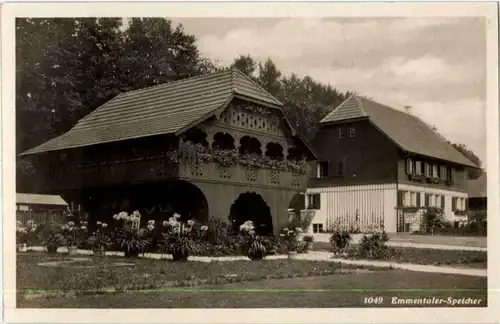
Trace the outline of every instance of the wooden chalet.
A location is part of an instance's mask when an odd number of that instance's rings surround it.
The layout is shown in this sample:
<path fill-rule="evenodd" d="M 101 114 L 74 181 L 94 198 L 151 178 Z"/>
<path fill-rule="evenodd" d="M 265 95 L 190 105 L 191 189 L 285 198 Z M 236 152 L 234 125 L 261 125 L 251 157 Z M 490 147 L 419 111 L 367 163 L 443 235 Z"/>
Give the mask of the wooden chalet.
<path fill-rule="evenodd" d="M 32 160 L 40 177 L 37 181 L 39 192 L 61 195 L 66 201 L 81 205 L 89 215 L 89 225 L 98 220 L 109 221 L 118 212 L 139 210 L 143 220 L 169 218 L 174 211 L 186 219 L 195 219 L 204 223 L 211 219 L 230 220 L 236 229 L 243 221 L 252 220 L 257 224 L 261 234 L 277 233 L 288 221 L 287 209 L 293 196 L 306 190 L 308 171 L 306 160 L 316 159 L 312 149 L 294 129 L 284 113 L 282 104 L 239 70 L 233 68 L 223 71 L 120 94 L 82 119 L 69 131 L 21 154 L 25 158 Z"/>

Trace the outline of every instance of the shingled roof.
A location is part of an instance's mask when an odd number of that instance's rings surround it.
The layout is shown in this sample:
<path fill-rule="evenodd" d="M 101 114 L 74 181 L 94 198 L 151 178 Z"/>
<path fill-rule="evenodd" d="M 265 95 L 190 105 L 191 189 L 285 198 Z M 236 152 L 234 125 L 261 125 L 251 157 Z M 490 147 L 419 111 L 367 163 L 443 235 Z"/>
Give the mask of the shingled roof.
<path fill-rule="evenodd" d="M 321 120 L 321 124 L 325 124 L 341 122 L 364 118 L 368 120 L 387 136 L 400 148 L 404 151 L 412 153 L 444 160 L 471 167 L 478 167 L 473 163 L 446 141 L 447 140 L 433 130 L 429 125 L 417 117 L 402 111 L 397 110 L 364 97 L 357 95 L 353 95 L 345 101 L 329 114 Z"/>
<path fill-rule="evenodd" d="M 115 97 L 82 119 L 69 131 L 21 154 L 25 155 L 92 145 L 150 136 L 164 134 L 178 134 L 210 117 L 220 109 L 224 109 L 231 100 L 236 97 L 253 100 L 281 110 L 282 104 L 242 72 L 235 68 L 231 68 L 223 71 L 185 79 L 160 85 L 119 94 Z"/>
<path fill-rule="evenodd" d="M 21 204 L 32 205 L 30 204 L 39 205 L 43 205 L 64 206 L 68 206 L 67 202 L 60 196 L 56 195 L 29 194 L 27 193 L 16 193 L 16 203 Z"/>
<path fill-rule="evenodd" d="M 468 180 L 468 194 L 469 198 L 480 198 L 487 197 L 487 176 L 486 172 L 484 172 L 476 179 L 472 180 Z"/>

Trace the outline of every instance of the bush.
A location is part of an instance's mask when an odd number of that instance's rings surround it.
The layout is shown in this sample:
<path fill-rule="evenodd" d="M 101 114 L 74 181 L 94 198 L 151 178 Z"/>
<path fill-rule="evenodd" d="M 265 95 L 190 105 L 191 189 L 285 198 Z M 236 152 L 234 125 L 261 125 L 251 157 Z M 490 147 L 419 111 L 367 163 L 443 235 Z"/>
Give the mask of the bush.
<path fill-rule="evenodd" d="M 389 239 L 385 231 L 381 232 L 377 232 L 370 235 L 364 235 L 359 245 L 358 250 L 358 255 L 363 258 L 374 259 L 378 259 L 385 258 L 388 249 L 386 244 Z"/>
<path fill-rule="evenodd" d="M 345 252 L 345 249 L 348 247 L 352 240 L 352 236 L 351 235 L 348 231 L 340 229 L 333 229 L 330 238 L 330 242 L 332 245 L 334 252 L 334 253 Z"/>

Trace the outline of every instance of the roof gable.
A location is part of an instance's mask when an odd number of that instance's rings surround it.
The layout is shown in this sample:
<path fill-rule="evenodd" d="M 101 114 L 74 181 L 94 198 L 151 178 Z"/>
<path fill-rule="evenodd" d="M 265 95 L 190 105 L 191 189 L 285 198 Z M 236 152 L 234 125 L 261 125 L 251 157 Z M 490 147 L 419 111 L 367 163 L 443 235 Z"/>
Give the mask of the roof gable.
<path fill-rule="evenodd" d="M 234 68 L 223 71 L 190 78 L 152 87 L 128 92 L 118 95 L 82 119 L 69 131 L 63 134 L 21 154 L 24 155 L 85 146 L 163 134 L 177 133 L 208 118 L 216 111 L 224 108 L 234 96 L 239 96 L 278 108 L 282 106 L 280 102 L 240 71 Z"/>
<path fill-rule="evenodd" d="M 354 95 L 350 97 L 336 109 L 324 118 L 321 122 L 323 124 L 334 122 L 347 121 L 363 117 L 368 117 L 371 123 L 390 138 L 395 144 L 403 150 L 412 153 L 444 160 L 463 165 L 473 167 L 478 167 L 447 142 L 448 141 L 436 132 L 426 123 L 417 117 L 384 105 L 363 97 Z"/>

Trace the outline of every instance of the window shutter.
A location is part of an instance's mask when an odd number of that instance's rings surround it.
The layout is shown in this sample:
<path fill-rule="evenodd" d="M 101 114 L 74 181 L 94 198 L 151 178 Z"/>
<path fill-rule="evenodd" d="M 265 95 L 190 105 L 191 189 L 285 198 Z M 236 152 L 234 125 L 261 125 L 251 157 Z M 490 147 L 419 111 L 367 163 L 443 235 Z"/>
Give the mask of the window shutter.
<path fill-rule="evenodd" d="M 406 161 L 406 173 L 409 174 L 407 175 L 412 174 L 412 160 L 409 158 L 407 158 Z"/>
<path fill-rule="evenodd" d="M 425 194 L 425 207 L 428 207 L 430 204 L 430 198 L 429 194 Z"/>
<path fill-rule="evenodd" d="M 442 180 L 446 180 L 447 174 L 447 167 L 445 166 L 441 166 L 440 179 Z"/>
<path fill-rule="evenodd" d="M 421 193 L 416 193 L 416 206 L 419 207 L 421 206 Z"/>
<path fill-rule="evenodd" d="M 444 209 L 445 207 L 445 197 L 443 194 L 441 197 L 441 208 Z"/>
<path fill-rule="evenodd" d="M 329 168 L 332 175 L 335 175 L 335 163 L 334 163 L 330 161 L 329 162 Z"/>
<path fill-rule="evenodd" d="M 469 210 L 469 199 L 467 198 L 465 198 L 465 210 Z"/>
<path fill-rule="evenodd" d="M 456 197 L 452 197 L 452 211 L 456 211 L 457 209 L 457 199 Z"/>
<path fill-rule="evenodd" d="M 403 205 L 403 194 L 404 192 L 400 190 L 398 190 L 397 195 L 397 205 L 398 207 L 402 207 Z"/>
<path fill-rule="evenodd" d="M 320 201 L 321 195 L 319 194 L 315 194 L 314 203 L 315 201 L 315 209 L 321 209 L 321 199 Z"/>

